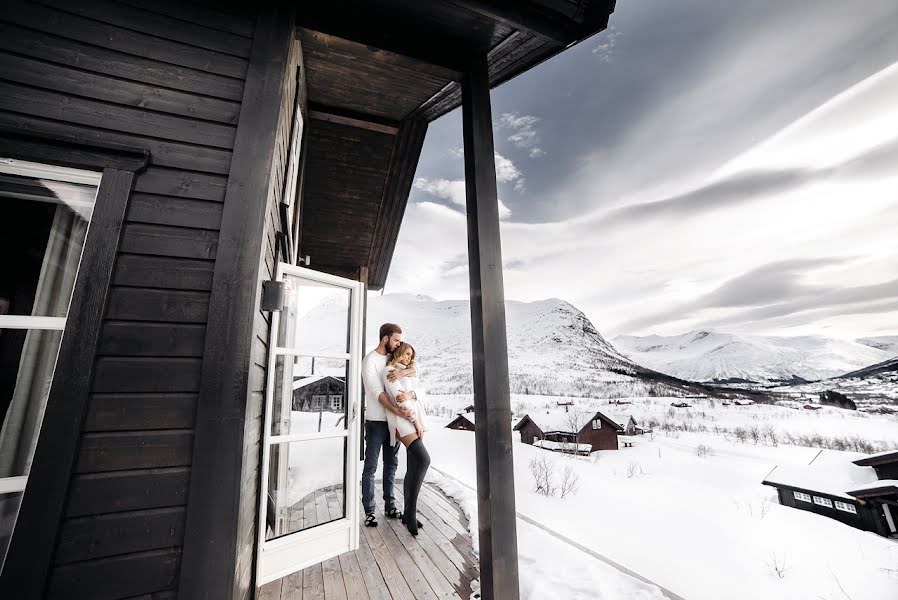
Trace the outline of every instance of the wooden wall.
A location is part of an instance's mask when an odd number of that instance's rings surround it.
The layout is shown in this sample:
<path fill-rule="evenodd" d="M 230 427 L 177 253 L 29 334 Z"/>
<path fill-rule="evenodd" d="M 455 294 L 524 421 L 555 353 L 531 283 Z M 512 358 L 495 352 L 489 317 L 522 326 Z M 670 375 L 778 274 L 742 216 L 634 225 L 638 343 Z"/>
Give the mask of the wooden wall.
<path fill-rule="evenodd" d="M 124 0 L 9 2 L 0 17 L 0 126 L 68 139 L 120 144 L 150 150 L 150 166 L 137 179 L 129 203 L 95 364 L 95 375 L 47 592 L 49 598 L 122 598 L 152 593 L 154 598 L 172 597 L 177 586 L 191 468 L 194 428 L 209 300 L 222 212 L 255 21 L 248 16 L 171 0 Z"/>

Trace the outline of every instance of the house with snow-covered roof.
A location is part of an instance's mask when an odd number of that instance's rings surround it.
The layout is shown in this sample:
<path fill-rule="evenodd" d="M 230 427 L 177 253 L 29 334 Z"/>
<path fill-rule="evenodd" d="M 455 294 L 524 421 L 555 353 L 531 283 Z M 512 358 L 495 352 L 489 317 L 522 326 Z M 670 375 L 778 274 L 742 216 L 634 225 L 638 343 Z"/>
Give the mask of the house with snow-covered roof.
<path fill-rule="evenodd" d="M 887 453 L 871 456 L 856 453 L 821 450 L 808 465 L 784 465 L 775 467 L 761 483 L 776 488 L 780 504 L 826 516 L 856 528 L 877 533 L 889 537 L 898 535 L 896 524 L 898 516 L 898 479 L 880 479 L 880 473 L 892 473 L 891 468 L 898 468 L 898 452 Z M 881 468 L 879 473 L 871 464 L 876 462 Z"/>
<path fill-rule="evenodd" d="M 592 413 L 576 411 L 564 412 L 541 411 L 527 414 L 517 423 L 513 429 L 520 432 L 522 442 L 532 445 L 541 440 L 570 444 L 588 444 L 592 451 L 618 449 L 618 435 L 624 432 L 622 425 L 598 411 Z"/>
<path fill-rule="evenodd" d="M 293 385 L 293 393 L 292 410 L 296 411 L 313 412 L 325 411 L 336 412 L 343 412 L 344 408 L 345 388 L 346 388 L 344 379 L 328 375 L 317 375 L 294 379 Z"/>

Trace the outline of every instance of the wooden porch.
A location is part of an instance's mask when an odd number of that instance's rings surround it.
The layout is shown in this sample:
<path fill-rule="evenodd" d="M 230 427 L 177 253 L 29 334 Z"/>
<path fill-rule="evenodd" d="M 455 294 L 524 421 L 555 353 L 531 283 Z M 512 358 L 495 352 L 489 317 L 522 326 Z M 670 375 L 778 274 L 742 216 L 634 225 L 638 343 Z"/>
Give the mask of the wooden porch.
<path fill-rule="evenodd" d="M 450 498 L 426 482 L 419 497 L 419 519 L 424 525 L 416 538 L 411 536 L 398 520 L 385 518 L 379 506 L 376 512 L 380 526 L 375 528 L 363 527 L 358 550 L 344 554 L 262 586 L 255 597 L 261 600 L 388 600 L 470 599 L 472 590 L 472 582 L 479 579 L 479 567 L 474 553 L 467 520 L 461 509 Z M 342 492 L 331 490 L 303 503 L 303 520 L 307 522 L 342 515 Z M 396 483 L 397 503 L 402 504 L 402 483 L 400 479 Z"/>

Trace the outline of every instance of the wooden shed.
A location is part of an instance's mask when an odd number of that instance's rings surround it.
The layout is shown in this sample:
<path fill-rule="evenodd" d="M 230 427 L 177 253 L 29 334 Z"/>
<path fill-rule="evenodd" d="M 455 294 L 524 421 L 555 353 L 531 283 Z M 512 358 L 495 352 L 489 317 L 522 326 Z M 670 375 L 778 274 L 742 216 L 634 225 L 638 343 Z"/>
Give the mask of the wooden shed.
<path fill-rule="evenodd" d="M 579 412 L 558 412 L 545 411 L 526 414 L 512 429 L 520 432 L 522 442 L 531 445 L 541 440 L 570 444 L 589 444 L 592 450 L 618 450 L 618 435 L 625 432 L 622 426 L 600 412 L 591 413 Z"/>
<path fill-rule="evenodd" d="M 467 431 L 475 431 L 475 417 L 473 413 L 465 413 L 463 414 L 459 414 L 451 421 L 446 426 L 446 428 Z"/>
<path fill-rule="evenodd" d="M 500 247 L 490 90 L 606 27 L 614 0 L 497 0 L 244 2 L 103 0 L 7 0 L 0 25 L 0 193 L 5 209 L 0 231 L 4 263 L 16 268 L 0 282 L 0 384 L 8 392 L 0 444 L 0 554 L 0 598 L 119 598 L 248 599 L 267 583 L 358 546 L 358 456 L 361 449 L 360 378 L 365 293 L 384 286 L 428 123 L 462 106 L 471 283 L 475 411 L 484 426 L 476 432 L 480 505 L 480 549 L 482 598 L 518 598 L 511 427 L 508 379 Z M 290 418 L 293 379 L 307 356 L 339 362 L 346 375 L 345 428 L 298 431 Z M 324 294 L 345 304 L 346 317 L 325 342 L 303 338 L 301 301 Z M 312 478 L 294 476 L 294 470 L 319 469 L 335 505 L 326 524 L 279 517 L 316 491 L 299 489 Z"/>

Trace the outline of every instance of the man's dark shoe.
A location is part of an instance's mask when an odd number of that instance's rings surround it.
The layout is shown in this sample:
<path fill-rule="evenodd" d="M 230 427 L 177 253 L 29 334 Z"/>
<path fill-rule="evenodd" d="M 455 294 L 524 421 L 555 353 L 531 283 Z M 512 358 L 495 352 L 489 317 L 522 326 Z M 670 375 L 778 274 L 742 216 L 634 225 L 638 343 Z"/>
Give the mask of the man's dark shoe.
<path fill-rule="evenodd" d="M 367 513 L 364 524 L 368 527 L 377 527 L 378 523 L 374 513 Z"/>

